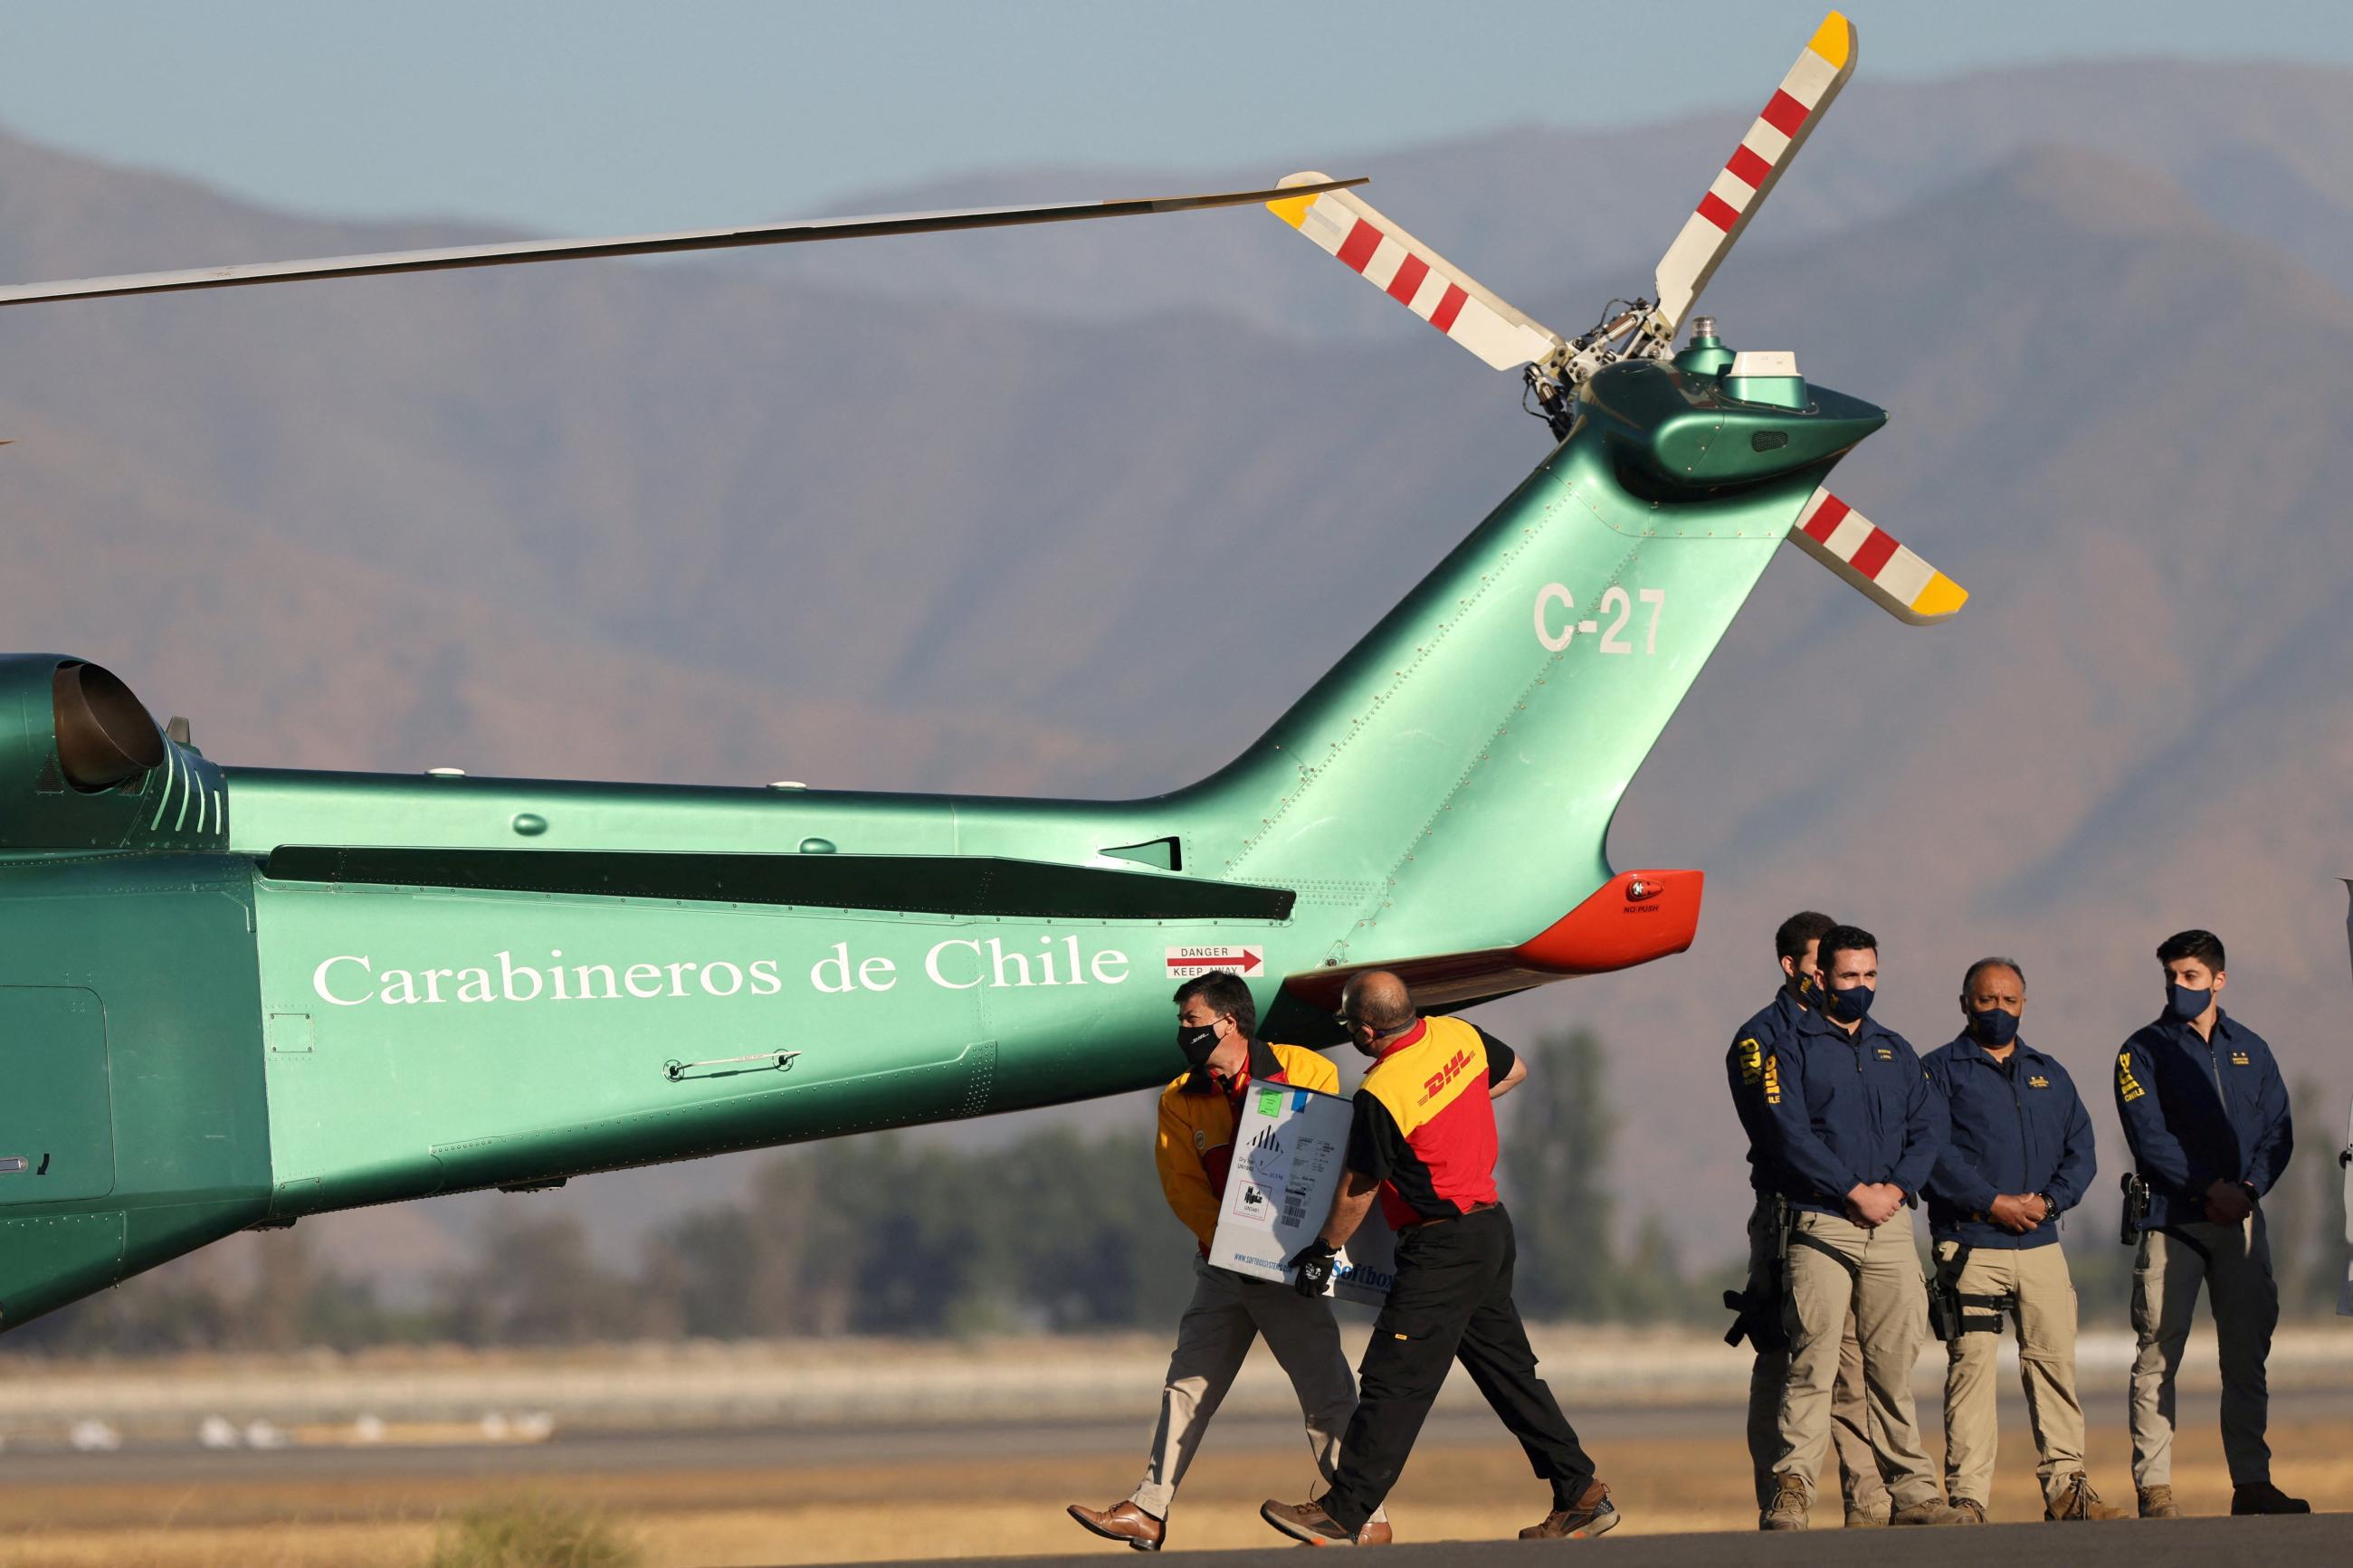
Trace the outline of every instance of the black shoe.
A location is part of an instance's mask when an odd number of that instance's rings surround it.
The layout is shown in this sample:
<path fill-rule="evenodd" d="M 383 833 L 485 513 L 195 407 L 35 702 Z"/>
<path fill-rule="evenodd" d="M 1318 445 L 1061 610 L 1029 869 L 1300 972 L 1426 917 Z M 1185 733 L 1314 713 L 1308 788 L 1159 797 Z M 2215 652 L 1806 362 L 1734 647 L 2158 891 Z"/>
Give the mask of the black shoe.
<path fill-rule="evenodd" d="M 2270 1481 L 2234 1487 L 2231 1512 L 2234 1516 L 2309 1514 L 2311 1510 L 2308 1500 L 2287 1497 Z"/>

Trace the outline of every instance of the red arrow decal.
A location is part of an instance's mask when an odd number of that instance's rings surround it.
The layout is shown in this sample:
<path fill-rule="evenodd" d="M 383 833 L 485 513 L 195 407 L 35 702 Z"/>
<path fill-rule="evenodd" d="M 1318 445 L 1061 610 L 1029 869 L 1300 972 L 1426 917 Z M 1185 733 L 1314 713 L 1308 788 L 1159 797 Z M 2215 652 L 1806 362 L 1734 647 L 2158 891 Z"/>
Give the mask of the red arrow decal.
<path fill-rule="evenodd" d="M 1209 970 L 1230 967 L 1247 975 L 1263 965 L 1263 955 L 1258 949 L 1240 948 L 1219 952 L 1215 954 L 1169 955 L 1164 963 L 1167 969 L 1192 968 Z"/>

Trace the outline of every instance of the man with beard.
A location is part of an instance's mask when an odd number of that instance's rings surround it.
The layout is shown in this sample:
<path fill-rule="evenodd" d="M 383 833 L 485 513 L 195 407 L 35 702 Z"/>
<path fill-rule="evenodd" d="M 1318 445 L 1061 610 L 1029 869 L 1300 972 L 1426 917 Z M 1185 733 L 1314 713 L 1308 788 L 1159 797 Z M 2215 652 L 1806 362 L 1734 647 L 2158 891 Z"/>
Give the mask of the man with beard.
<path fill-rule="evenodd" d="M 1788 1341 L 1781 1320 L 1785 1291 L 1787 1207 L 1766 1152 L 1764 1063 L 1788 1041 L 1817 1000 L 1819 939 L 1837 923 L 1818 910 L 1800 910 L 1783 921 L 1776 931 L 1776 954 L 1783 980 L 1771 1003 L 1744 1022 L 1725 1057 L 1727 1080 L 1736 1114 L 1747 1139 L 1754 1201 L 1747 1228 L 1749 1247 L 1748 1272 L 1730 1343 L 1747 1336 L 1755 1349 L 1749 1392 L 1747 1437 L 1760 1516 L 1771 1507 L 1779 1487 L 1773 1468 L 1780 1453 L 1780 1405 L 1788 1373 Z M 1841 1342 L 1831 1405 L 1832 1442 L 1841 1474 L 1845 1525 L 1850 1528 L 1885 1526 L 1893 1508 L 1871 1446 L 1861 1346 L 1851 1312 Z"/>

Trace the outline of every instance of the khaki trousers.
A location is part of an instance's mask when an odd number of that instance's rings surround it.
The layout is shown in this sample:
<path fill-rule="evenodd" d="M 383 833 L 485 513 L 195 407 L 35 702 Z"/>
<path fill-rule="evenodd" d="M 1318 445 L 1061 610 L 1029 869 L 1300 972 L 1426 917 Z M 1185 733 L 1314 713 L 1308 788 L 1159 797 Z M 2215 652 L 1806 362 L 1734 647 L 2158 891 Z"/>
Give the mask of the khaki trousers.
<path fill-rule="evenodd" d="M 1775 1465 L 1776 1475 L 1798 1475 L 1812 1496 L 1831 1448 L 1831 1408 L 1846 1321 L 1852 1312 L 1862 1356 L 1869 1441 L 1897 1510 L 1940 1500 L 1942 1493 L 1918 1430 L 1910 1379 L 1927 1334 L 1926 1289 L 1914 1241 L 1911 1211 L 1905 1207 L 1880 1227 L 1863 1227 L 1841 1217 L 1802 1211 L 1794 1216 L 1784 1315 L 1790 1340 L 1790 1369 L 1781 1409 L 1781 1453 Z"/>
<path fill-rule="evenodd" d="M 2134 1479 L 2137 1487 L 2170 1485 L 2178 1369 L 2183 1356 L 2201 1283 L 2208 1289 L 2214 1317 L 2221 1377 L 2220 1421 L 2226 1460 L 2234 1486 L 2269 1481 L 2271 1455 L 2265 1436 L 2267 1419 L 2266 1361 L 2279 1310 L 2263 1215 L 2259 1211 L 2236 1227 L 2195 1221 L 2142 1233 L 2133 1276 L 2132 1321 L 2139 1341 L 2130 1380 Z"/>
<path fill-rule="evenodd" d="M 1831 1403 L 1832 1442 L 1840 1468 L 1844 1505 L 1848 1511 L 1882 1517 L 1890 1513 L 1890 1499 L 1869 1445 L 1862 1352 L 1850 1311 L 1841 1342 Z M 1778 1489 L 1774 1466 L 1780 1454 L 1780 1407 L 1790 1363 L 1788 1350 L 1757 1350 L 1750 1378 L 1746 1433 L 1759 1510 L 1769 1508 Z M 1757 1199 L 1748 1226 L 1749 1251 L 1747 1289 L 1751 1294 L 1770 1286 L 1780 1240 L 1774 1231 L 1774 1200 L 1767 1194 Z"/>
<path fill-rule="evenodd" d="M 1976 1247 L 1957 1269 L 1959 1245 L 1947 1240 L 1934 1247 L 1941 1279 L 1957 1273 L 1956 1287 L 1964 1295 L 2016 1297 L 2012 1319 L 2020 1348 L 2021 1376 L 2039 1459 L 2037 1476 L 2047 1502 L 2055 1502 L 2084 1468 L 2085 1424 L 2075 1377 L 2076 1298 L 2063 1248 L 2055 1242 L 2019 1249 Z M 1994 1372 L 2001 1336 L 1998 1329 L 1958 1333 L 1947 1345 L 1947 1363 L 1945 1400 L 1946 1480 L 1948 1500 L 1989 1502 L 1996 1457 L 1998 1428 Z M 1964 1319 L 1987 1317 L 1985 1310 L 1963 1308 Z"/>
<path fill-rule="evenodd" d="M 1182 1317 L 1164 1387 L 1160 1413 L 1143 1480 L 1129 1500 L 1149 1514 L 1163 1520 L 1215 1414 L 1256 1342 L 1261 1335 L 1292 1384 L 1304 1416 L 1309 1447 L 1328 1487 L 1335 1473 L 1340 1445 L 1356 1405 L 1355 1383 L 1328 1301 L 1302 1297 L 1288 1283 L 1243 1276 L 1195 1261 L 1196 1290 Z"/>

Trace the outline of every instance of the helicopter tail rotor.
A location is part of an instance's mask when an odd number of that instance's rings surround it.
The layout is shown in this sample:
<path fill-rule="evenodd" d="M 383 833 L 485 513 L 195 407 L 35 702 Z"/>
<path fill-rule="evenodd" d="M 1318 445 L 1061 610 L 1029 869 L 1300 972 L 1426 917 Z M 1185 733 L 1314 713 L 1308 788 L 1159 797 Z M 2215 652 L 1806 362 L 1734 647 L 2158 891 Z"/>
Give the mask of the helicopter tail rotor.
<path fill-rule="evenodd" d="M 1498 370 L 1525 367 L 1529 390 L 1557 435 L 1567 434 L 1573 392 L 1598 370 L 1627 358 L 1664 358 L 1694 302 L 1852 73 L 1856 59 L 1856 31 L 1842 13 L 1831 10 L 1825 17 L 1658 265 L 1653 300 L 1638 300 L 1607 311 L 1592 330 L 1569 341 L 1501 300 L 1353 193 L 1332 187 L 1320 173 L 1295 174 L 1282 183 L 1297 189 L 1268 207 L 1324 250 Z"/>

